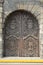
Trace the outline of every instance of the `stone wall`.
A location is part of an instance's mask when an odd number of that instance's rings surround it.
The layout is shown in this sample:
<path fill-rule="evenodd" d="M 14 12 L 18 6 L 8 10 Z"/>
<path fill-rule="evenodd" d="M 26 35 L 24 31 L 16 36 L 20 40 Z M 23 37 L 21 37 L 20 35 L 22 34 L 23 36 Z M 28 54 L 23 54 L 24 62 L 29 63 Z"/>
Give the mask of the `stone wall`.
<path fill-rule="evenodd" d="M 2 20 L 3 16 L 2 18 L 3 11 L 3 7 L 2 9 L 3 5 L 3 0 L 0 0 L 0 57 L 2 57 Z"/>

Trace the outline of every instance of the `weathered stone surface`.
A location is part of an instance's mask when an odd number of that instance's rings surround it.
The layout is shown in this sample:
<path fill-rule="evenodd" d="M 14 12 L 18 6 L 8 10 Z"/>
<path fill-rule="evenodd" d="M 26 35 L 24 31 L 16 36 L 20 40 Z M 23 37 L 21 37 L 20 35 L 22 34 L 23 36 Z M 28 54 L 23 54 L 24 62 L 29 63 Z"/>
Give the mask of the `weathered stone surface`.
<path fill-rule="evenodd" d="M 0 33 L 2 33 L 2 29 L 0 29 Z"/>
<path fill-rule="evenodd" d="M 2 18 L 0 16 L 0 25 L 2 22 Z"/>
<path fill-rule="evenodd" d="M 2 24 L 0 22 L 0 29 L 2 29 Z"/>
<path fill-rule="evenodd" d="M 2 43 L 4 42 L 0 41 L 0 49 L 2 49 L 3 45 Z"/>
<path fill-rule="evenodd" d="M 5 0 L 0 0 L 0 3 L 3 3 L 4 1 Z"/>
<path fill-rule="evenodd" d="M 2 13 L 2 7 L 0 7 L 0 13 Z"/>

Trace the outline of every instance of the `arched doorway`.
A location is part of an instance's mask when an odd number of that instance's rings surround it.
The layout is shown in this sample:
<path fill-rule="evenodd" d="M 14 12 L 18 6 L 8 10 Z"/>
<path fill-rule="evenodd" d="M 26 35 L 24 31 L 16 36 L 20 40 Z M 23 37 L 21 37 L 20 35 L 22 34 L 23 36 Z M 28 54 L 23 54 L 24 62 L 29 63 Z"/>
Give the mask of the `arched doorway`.
<path fill-rule="evenodd" d="M 17 10 L 8 15 L 5 21 L 4 27 L 3 30 L 3 34 L 4 32 L 3 36 L 4 44 L 4 49 L 3 56 L 6 56 L 4 57 L 9 56 L 19 57 L 17 56 L 22 57 L 39 57 L 39 26 L 38 21 L 34 15 L 30 12 L 23 10 Z"/>

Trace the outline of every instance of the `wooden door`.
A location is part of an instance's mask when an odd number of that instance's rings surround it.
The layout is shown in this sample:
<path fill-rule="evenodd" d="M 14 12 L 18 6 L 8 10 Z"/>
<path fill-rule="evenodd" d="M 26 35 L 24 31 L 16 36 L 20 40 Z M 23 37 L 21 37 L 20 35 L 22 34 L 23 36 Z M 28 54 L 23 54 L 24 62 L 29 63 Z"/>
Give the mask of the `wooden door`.
<path fill-rule="evenodd" d="M 5 21 L 3 32 L 4 34 L 3 35 L 4 45 L 4 49 L 3 56 L 10 56 L 19 57 L 17 56 L 22 57 L 38 57 L 39 55 L 39 28 L 38 21 L 34 15 L 30 12 L 23 10 L 19 10 L 15 11 L 8 16 L 7 17 Z"/>

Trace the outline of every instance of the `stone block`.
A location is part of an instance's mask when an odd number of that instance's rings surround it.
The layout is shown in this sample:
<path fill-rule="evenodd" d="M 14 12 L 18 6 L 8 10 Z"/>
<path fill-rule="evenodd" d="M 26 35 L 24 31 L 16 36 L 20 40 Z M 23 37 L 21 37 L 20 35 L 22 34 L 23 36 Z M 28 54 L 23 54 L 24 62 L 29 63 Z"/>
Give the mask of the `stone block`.
<path fill-rule="evenodd" d="M 43 23 L 43 19 L 40 19 L 38 20 L 40 25 L 42 25 Z"/>
<path fill-rule="evenodd" d="M 0 12 L 2 12 L 2 7 L 0 7 Z"/>
<path fill-rule="evenodd" d="M 0 19 L 2 17 L 2 13 L 0 11 Z"/>
<path fill-rule="evenodd" d="M 43 8 L 41 6 L 41 12 L 43 15 Z"/>
<path fill-rule="evenodd" d="M 9 11 L 5 12 L 5 16 L 4 14 L 5 17 L 9 15 L 11 12 L 12 11 L 7 12 Z"/>
<path fill-rule="evenodd" d="M 3 53 L 3 49 L 0 49 L 0 58 L 1 58 L 3 54 L 1 53 Z"/>
<path fill-rule="evenodd" d="M 29 4 L 27 10 L 32 12 L 33 5 L 30 4 L 30 6 Z"/>
<path fill-rule="evenodd" d="M 41 13 L 40 16 L 41 19 L 43 19 L 43 13 Z"/>
<path fill-rule="evenodd" d="M 2 29 L 2 23 L 0 23 L 0 29 Z"/>
<path fill-rule="evenodd" d="M 0 29 L 0 33 L 2 33 L 2 29 Z"/>
<path fill-rule="evenodd" d="M 2 18 L 0 18 L 0 23 L 2 23 Z"/>
<path fill-rule="evenodd" d="M 2 43 L 4 42 L 0 41 L 0 49 L 2 49 L 3 45 Z"/>
<path fill-rule="evenodd" d="M 32 9 L 32 12 L 35 13 L 36 12 L 40 12 L 40 7 L 38 5 L 34 5 Z"/>

